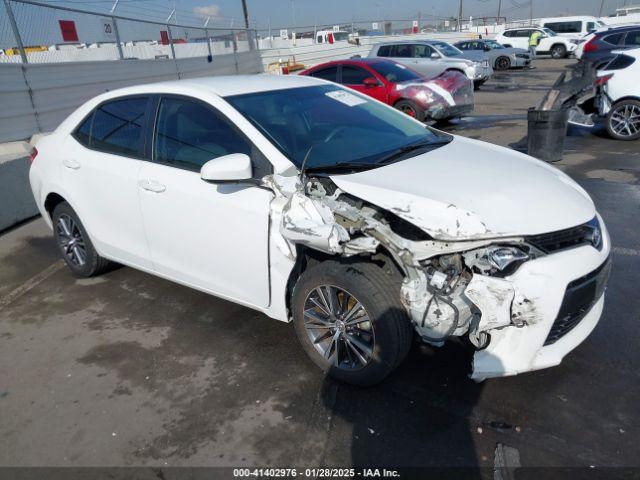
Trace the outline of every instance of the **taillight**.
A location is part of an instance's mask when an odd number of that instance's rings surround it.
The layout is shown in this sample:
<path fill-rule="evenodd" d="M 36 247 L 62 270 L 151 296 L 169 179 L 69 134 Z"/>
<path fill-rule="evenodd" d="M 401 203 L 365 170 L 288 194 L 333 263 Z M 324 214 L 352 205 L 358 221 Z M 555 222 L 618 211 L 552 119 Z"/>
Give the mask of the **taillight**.
<path fill-rule="evenodd" d="M 29 158 L 31 163 L 32 162 L 33 162 L 38 154 L 38 151 L 36 147 L 33 147 L 31 150 Z"/>
<path fill-rule="evenodd" d="M 583 53 L 596 52 L 599 48 L 596 42 L 596 37 L 594 37 L 585 44 L 583 48 Z"/>
<path fill-rule="evenodd" d="M 607 84 L 610 79 L 615 75 L 613 74 L 609 74 L 597 78 L 595 82 L 595 85 L 598 86 L 603 86 Z"/>

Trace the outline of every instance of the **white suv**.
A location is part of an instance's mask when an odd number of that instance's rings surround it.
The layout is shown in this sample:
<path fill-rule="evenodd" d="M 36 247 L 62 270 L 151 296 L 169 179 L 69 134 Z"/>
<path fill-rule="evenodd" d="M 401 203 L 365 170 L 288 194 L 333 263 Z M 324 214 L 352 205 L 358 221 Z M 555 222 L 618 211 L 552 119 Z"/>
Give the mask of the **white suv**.
<path fill-rule="evenodd" d="M 313 77 L 256 75 L 194 79 L 132 87 L 102 94 L 77 109 L 52 134 L 41 139 L 32 155 L 30 182 L 39 210 L 52 228 L 60 252 L 72 272 L 80 276 L 98 275 L 112 260 L 247 306 L 285 323 L 292 320 L 303 349 L 318 366 L 343 381 L 366 385 L 380 381 L 404 359 L 415 335 L 437 347 L 452 337 L 463 337 L 476 347 L 472 376 L 477 380 L 554 366 L 589 335 L 600 318 L 609 266 L 610 239 L 589 195 L 564 173 L 542 162 L 512 150 L 437 131 L 365 95 Z"/>
<path fill-rule="evenodd" d="M 549 54 L 553 58 L 559 59 L 567 57 L 575 51 L 577 47 L 577 41 L 559 35 L 547 28 L 526 27 L 528 28 L 518 28 L 508 29 L 496 36 L 495 40 L 506 47 L 529 49 L 529 40 L 533 32 L 537 31 L 542 34 L 539 38 L 539 43 L 536 49 L 536 53 L 540 55 Z"/>

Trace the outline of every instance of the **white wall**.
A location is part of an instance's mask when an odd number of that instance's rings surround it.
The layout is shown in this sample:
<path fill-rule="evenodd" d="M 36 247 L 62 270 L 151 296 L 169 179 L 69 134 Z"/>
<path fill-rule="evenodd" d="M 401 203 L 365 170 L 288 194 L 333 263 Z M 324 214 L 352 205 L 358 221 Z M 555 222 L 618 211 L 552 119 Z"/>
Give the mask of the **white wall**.
<path fill-rule="evenodd" d="M 183 78 L 243 73 L 250 74 L 262 72 L 262 67 L 259 52 L 253 51 L 235 54 L 214 56 L 212 64 L 207 62 L 205 57 L 161 60 L 136 60 L 35 64 L 0 64 L 0 142 L 28 139 L 33 133 L 51 131 L 70 113 L 85 101 L 100 93 L 117 88 L 136 84 Z"/>

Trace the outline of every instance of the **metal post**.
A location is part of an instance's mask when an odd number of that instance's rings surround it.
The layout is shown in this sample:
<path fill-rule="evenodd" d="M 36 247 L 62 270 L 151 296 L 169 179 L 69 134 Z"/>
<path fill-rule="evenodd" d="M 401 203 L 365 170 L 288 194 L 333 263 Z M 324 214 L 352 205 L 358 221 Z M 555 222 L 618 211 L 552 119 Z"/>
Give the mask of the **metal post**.
<path fill-rule="evenodd" d="M 173 39 L 171 31 L 169 24 L 167 24 L 167 32 L 173 59 L 174 59 L 174 62 L 178 78 L 179 80 L 181 77 L 180 72 L 178 66 L 176 56 Z"/>
<path fill-rule="evenodd" d="M 497 20 L 496 24 L 500 24 L 501 8 L 502 4 L 502 0 L 499 0 L 498 5 Z"/>
<path fill-rule="evenodd" d="M 112 19 L 116 41 L 118 51 L 120 60 L 124 60 L 124 56 L 118 29 L 117 22 L 115 17 L 112 17 Z"/>
<path fill-rule="evenodd" d="M 235 66 L 235 70 L 236 74 L 239 72 L 238 67 L 237 48 L 238 50 L 237 43 L 235 33 L 232 29 L 231 31 L 233 44 L 233 50 Z"/>
<path fill-rule="evenodd" d="M 531 0 L 529 1 L 530 5 L 530 26 L 534 25 L 533 24 L 533 0 Z"/>
<path fill-rule="evenodd" d="M 242 5 L 244 20 L 245 25 L 245 29 L 249 29 L 248 11 L 247 7 L 246 0 L 242 0 Z"/>
<path fill-rule="evenodd" d="M 11 26 L 18 48 L 22 62 L 22 63 L 27 64 L 28 62 L 24 47 L 20 36 L 18 27 L 14 16 L 11 8 L 9 0 L 4 0 L 5 7 L 6 9 Z"/>
<path fill-rule="evenodd" d="M 206 28 L 205 30 L 205 34 L 207 42 L 208 52 L 209 55 L 212 59 L 212 52 L 210 40 L 210 37 Z"/>
<path fill-rule="evenodd" d="M 463 0 L 459 0 L 459 8 L 457 21 L 458 25 L 458 31 L 462 31 L 462 27 L 461 22 L 463 11 Z"/>
<path fill-rule="evenodd" d="M 605 0 L 602 0 L 601 3 L 599 11 L 599 17 L 602 17 L 603 13 L 604 6 L 605 2 Z"/>

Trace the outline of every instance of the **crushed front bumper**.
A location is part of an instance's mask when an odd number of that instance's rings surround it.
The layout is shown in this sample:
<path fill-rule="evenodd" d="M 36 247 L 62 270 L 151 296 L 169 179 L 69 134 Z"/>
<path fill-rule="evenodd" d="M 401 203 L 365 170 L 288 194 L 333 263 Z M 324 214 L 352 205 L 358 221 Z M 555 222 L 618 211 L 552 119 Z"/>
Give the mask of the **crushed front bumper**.
<path fill-rule="evenodd" d="M 504 279 L 493 280 L 503 289 L 508 282 L 513 290 L 513 301 L 509 304 L 502 303 L 504 312 L 493 312 L 482 309 L 482 315 L 510 315 L 511 325 L 488 330 L 490 341 L 487 347 L 475 354 L 471 378 L 478 381 L 493 377 L 509 376 L 558 365 L 565 355 L 582 343 L 595 327 L 600 319 L 604 303 L 604 291 L 609 271 L 610 239 L 602 222 L 603 242 L 601 251 L 587 245 L 551 254 L 525 263 L 512 275 Z M 567 317 L 567 297 L 577 285 L 584 290 L 579 292 L 582 310 L 574 312 L 575 317 Z"/>

